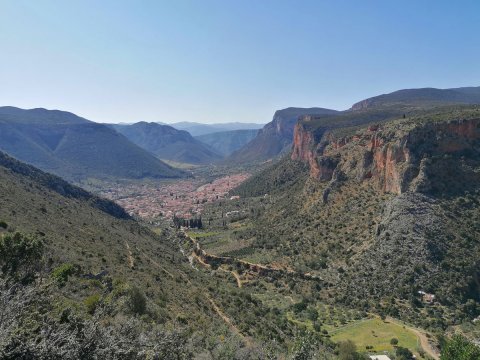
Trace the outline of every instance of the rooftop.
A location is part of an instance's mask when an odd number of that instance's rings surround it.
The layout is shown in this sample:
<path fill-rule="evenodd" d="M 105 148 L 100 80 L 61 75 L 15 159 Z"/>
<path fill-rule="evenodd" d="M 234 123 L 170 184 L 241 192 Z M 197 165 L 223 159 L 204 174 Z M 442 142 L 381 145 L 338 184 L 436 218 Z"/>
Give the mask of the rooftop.
<path fill-rule="evenodd" d="M 373 360 L 392 360 L 386 355 L 370 355 L 370 359 Z"/>

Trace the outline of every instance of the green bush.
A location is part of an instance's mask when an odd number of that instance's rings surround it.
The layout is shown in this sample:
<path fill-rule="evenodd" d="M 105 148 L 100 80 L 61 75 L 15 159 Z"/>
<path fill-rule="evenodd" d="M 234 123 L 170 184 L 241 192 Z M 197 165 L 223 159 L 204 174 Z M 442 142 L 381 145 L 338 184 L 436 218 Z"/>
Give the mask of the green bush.
<path fill-rule="evenodd" d="M 127 303 L 129 308 L 133 313 L 138 314 L 140 315 L 145 313 L 146 311 L 146 298 L 142 291 L 137 287 L 135 286 L 129 290 Z"/>
<path fill-rule="evenodd" d="M 357 349 L 355 344 L 352 341 L 348 340 L 347 341 L 343 341 L 338 344 L 338 356 L 340 360 L 354 360 L 361 359 L 360 355 L 357 353 Z"/>
<path fill-rule="evenodd" d="M 69 263 L 65 263 L 55 268 L 52 272 L 52 277 L 55 281 L 61 285 L 63 285 L 68 281 L 68 277 L 75 274 L 76 270 L 75 266 Z"/>
<path fill-rule="evenodd" d="M 23 281 L 29 279 L 31 280 L 35 272 L 40 267 L 43 251 L 43 243 L 37 239 L 17 232 L 14 234 L 6 234 L 0 237 L 0 267 L 3 275 L 11 276 L 19 279 Z"/>
<path fill-rule="evenodd" d="M 476 360 L 480 359 L 480 348 L 479 348 L 465 338 L 459 335 L 455 335 L 452 339 L 447 341 L 443 349 L 441 355 L 441 360 Z"/>
<path fill-rule="evenodd" d="M 0 221 L 0 228 L 7 229 L 8 225 L 5 221 L 1 220 L 3 221 Z"/>
<path fill-rule="evenodd" d="M 84 300 L 84 303 L 87 309 L 87 311 L 88 313 L 93 315 L 100 301 L 100 295 L 96 294 L 95 294 L 88 297 Z"/>
<path fill-rule="evenodd" d="M 414 358 L 412 353 L 409 349 L 401 347 L 398 347 L 396 350 L 396 359 L 399 360 L 413 360 Z"/>

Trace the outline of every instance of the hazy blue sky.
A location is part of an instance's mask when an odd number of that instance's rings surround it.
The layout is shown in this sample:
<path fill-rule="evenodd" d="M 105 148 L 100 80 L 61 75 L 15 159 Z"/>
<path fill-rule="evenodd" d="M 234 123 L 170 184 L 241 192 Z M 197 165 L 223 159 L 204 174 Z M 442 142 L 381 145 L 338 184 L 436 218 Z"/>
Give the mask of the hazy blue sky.
<path fill-rule="evenodd" d="M 95 121 L 104 122 L 136 121 L 269 122 L 275 109 L 291 106 L 315 106 L 342 109 L 363 98 L 402 88 L 480 86 L 480 1 L 365 0 L 335 1 L 224 0 L 172 1 L 70 0 L 63 1 L 31 0 L 0 0 L 0 105 L 54 108 L 71 111 Z"/>

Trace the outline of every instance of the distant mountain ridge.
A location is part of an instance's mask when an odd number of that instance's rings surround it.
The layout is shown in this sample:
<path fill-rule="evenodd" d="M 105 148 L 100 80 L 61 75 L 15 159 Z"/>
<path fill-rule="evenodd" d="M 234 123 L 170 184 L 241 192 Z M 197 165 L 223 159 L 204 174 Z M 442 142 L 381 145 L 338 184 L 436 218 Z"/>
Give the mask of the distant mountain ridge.
<path fill-rule="evenodd" d="M 236 122 L 228 123 L 206 124 L 194 122 L 179 122 L 177 123 L 167 124 L 179 130 L 184 130 L 189 132 L 193 136 L 197 136 L 204 135 L 212 133 L 229 131 L 240 130 L 261 129 L 265 124 L 251 123 L 246 123 Z"/>
<path fill-rule="evenodd" d="M 167 178 L 184 176 L 183 172 L 173 168 L 156 158 L 107 126 L 90 121 L 70 113 L 57 110 L 35 109 L 27 110 L 11 107 L 0 107 L 0 149 L 11 156 L 69 180 L 77 182 L 87 178 Z"/>
<path fill-rule="evenodd" d="M 161 159 L 184 163 L 195 164 L 206 164 L 215 162 L 220 160 L 223 157 L 217 153 L 205 144 L 194 138 L 186 131 L 182 130 L 178 130 L 171 126 L 155 123 L 139 122 L 131 125 L 109 125 L 114 129 L 126 137 L 132 142 L 155 155 Z"/>
<path fill-rule="evenodd" d="M 426 107 L 437 106 L 440 104 L 446 105 L 455 104 L 476 104 L 480 102 L 480 87 L 464 87 L 460 88 L 443 89 L 431 88 L 405 89 L 365 99 L 354 104 L 351 108 L 352 112 L 365 109 L 369 109 L 373 107 L 386 106 L 406 105 Z"/>
<path fill-rule="evenodd" d="M 259 130 L 257 129 L 247 129 L 243 130 L 237 130 L 218 132 L 197 136 L 195 136 L 196 139 L 206 144 L 218 153 L 224 156 L 227 156 L 234 152 L 242 147 L 254 138 L 257 134 Z"/>

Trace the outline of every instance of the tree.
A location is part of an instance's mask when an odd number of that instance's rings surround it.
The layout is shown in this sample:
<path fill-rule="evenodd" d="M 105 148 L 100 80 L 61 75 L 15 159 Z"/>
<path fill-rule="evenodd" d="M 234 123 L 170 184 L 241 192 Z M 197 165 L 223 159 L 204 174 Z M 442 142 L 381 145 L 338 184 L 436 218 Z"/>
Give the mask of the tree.
<path fill-rule="evenodd" d="M 360 357 L 356 350 L 357 350 L 356 345 L 351 340 L 347 340 L 339 343 L 338 347 L 338 351 L 339 359 L 342 360 L 355 360 L 360 359 Z"/>
<path fill-rule="evenodd" d="M 317 354 L 318 346 L 317 341 L 311 333 L 307 333 L 301 332 L 295 336 L 295 341 L 290 359 L 293 360 L 308 360 L 312 359 L 317 358 L 318 352 Z"/>
<path fill-rule="evenodd" d="M 414 358 L 412 353 L 409 349 L 401 347 L 397 347 L 396 351 L 397 359 L 398 360 L 413 360 Z"/>
<path fill-rule="evenodd" d="M 308 308 L 307 313 L 308 318 L 311 320 L 315 322 L 318 318 L 319 316 L 318 311 L 314 308 Z"/>
<path fill-rule="evenodd" d="M 447 340 L 441 354 L 441 360 L 475 360 L 480 359 L 480 348 L 479 348 L 462 336 L 456 334 L 451 340 Z"/>
<path fill-rule="evenodd" d="M 0 266 L 3 276 L 10 276 L 23 282 L 31 281 L 34 274 L 40 265 L 43 252 L 43 243 L 37 239 L 17 232 L 14 234 L 5 234 L 0 239 Z"/>
<path fill-rule="evenodd" d="M 127 302 L 130 309 L 133 313 L 138 314 L 140 315 L 145 313 L 146 311 L 146 298 L 145 296 L 138 287 L 135 286 L 130 289 L 129 293 L 128 302 Z"/>
<path fill-rule="evenodd" d="M 394 346 L 397 346 L 399 341 L 398 340 L 397 338 L 393 338 L 390 340 L 390 344 Z"/>

